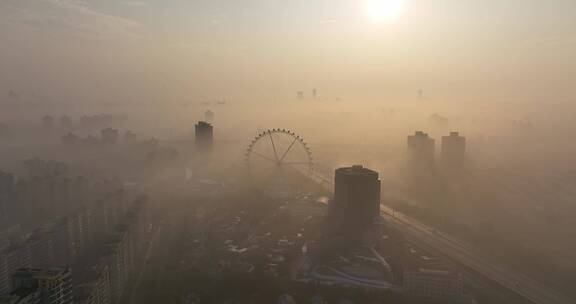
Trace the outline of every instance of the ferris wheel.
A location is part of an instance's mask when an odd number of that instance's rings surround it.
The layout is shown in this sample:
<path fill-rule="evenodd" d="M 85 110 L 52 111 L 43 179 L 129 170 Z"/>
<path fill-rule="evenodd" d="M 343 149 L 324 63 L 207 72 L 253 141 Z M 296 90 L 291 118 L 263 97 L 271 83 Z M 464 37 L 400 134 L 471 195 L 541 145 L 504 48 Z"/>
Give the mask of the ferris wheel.
<path fill-rule="evenodd" d="M 293 173 L 308 175 L 312 174 L 314 166 L 311 151 L 305 142 L 302 137 L 289 130 L 281 129 L 269 129 L 257 135 L 250 144 L 246 152 L 246 162 L 251 179 L 258 185 L 268 186 L 281 184 L 286 182 L 287 176 Z"/>

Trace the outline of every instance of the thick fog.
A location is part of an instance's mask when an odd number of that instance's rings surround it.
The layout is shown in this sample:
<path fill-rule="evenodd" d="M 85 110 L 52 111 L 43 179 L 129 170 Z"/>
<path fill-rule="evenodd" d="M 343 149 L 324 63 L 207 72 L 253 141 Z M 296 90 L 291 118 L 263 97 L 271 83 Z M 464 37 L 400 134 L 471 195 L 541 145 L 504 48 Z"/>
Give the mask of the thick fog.
<path fill-rule="evenodd" d="M 493 293 L 491 277 L 447 257 L 465 276 L 465 291 L 486 303 L 508 303 L 534 286 L 525 286 L 524 276 L 574 298 L 571 284 L 576 278 L 575 243 L 576 204 L 576 105 L 573 81 L 576 75 L 575 4 L 570 1 L 505 1 L 499 4 L 482 1 L 403 1 L 395 16 L 363 13 L 356 1 L 174 1 L 129 1 L 7 0 L 0 2 L 0 168 L 2 188 L 0 192 L 0 254 L 27 243 L 39 231 L 80 210 L 92 210 L 92 201 L 122 201 L 126 217 L 115 214 L 112 220 L 119 228 L 139 216 L 144 196 L 150 198 L 150 220 L 139 220 L 146 237 L 129 246 L 146 248 L 126 282 L 132 291 L 110 303 L 129 303 L 171 296 L 175 303 L 197 303 L 185 297 L 213 293 L 226 284 L 197 291 L 182 284 L 171 294 L 151 272 L 183 271 L 178 275 L 201 282 L 204 275 L 218 281 L 230 273 L 214 275 L 213 270 L 239 271 L 228 264 L 240 263 L 255 281 L 270 277 L 253 275 L 253 255 L 240 262 L 229 257 L 210 260 L 210 254 L 176 250 L 180 241 L 192 247 L 219 248 L 221 242 L 239 256 L 257 247 L 245 244 L 278 234 L 278 243 L 291 242 L 288 232 L 299 237 L 283 258 L 290 262 L 271 261 L 288 269 L 282 280 L 292 276 L 292 262 L 307 259 L 307 245 L 327 240 L 326 223 L 310 215 L 298 231 L 296 220 L 281 222 L 291 203 L 309 200 L 318 205 L 333 204 L 335 169 L 360 165 L 378 172 L 383 217 L 391 221 L 397 213 L 424 226 L 432 237 L 455 239 L 487 259 L 521 274 L 521 278 L 495 284 L 514 295 Z M 255 156 L 277 168 L 287 155 L 287 163 L 311 165 L 288 173 L 292 198 L 278 198 L 279 188 L 263 190 L 275 177 L 254 178 L 254 172 L 269 170 L 249 158 Z M 75 284 L 89 277 L 87 265 L 108 247 L 89 247 L 75 243 L 78 255 L 57 265 L 80 269 Z M 435 139 L 429 163 L 415 165 L 408 137 L 420 134 Z M 466 139 L 461 163 L 448 167 L 443 139 L 454 131 Z M 388 231 L 386 237 L 416 253 L 417 243 Z M 200 121 L 211 123 L 208 148 L 201 145 Z M 49 189 L 54 183 L 73 184 L 63 199 Z M 394 271 L 396 253 L 384 252 Z M 90 242 L 108 240 L 111 234 L 103 234 Z M 235 228 L 223 229 L 225 220 L 234 222 Z M 159 238 L 162 244 L 156 253 L 152 244 Z M 170 258 L 168 243 L 179 258 Z M 204 270 L 202 261 L 217 268 Z M 419 250 L 437 253 L 423 245 Z"/>

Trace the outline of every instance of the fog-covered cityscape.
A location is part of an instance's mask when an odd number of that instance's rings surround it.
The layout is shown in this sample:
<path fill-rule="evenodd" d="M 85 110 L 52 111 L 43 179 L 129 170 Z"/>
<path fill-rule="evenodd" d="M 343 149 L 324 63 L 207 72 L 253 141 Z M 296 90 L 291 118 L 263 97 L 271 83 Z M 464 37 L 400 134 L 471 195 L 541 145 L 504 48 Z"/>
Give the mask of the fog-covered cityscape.
<path fill-rule="evenodd" d="M 574 100 L 576 4 L 569 1 L 505 1 L 498 3 L 448 0 L 438 4 L 420 0 L 310 1 L 210 1 L 6 0 L 0 3 L 0 304 L 136 304 L 159 303 L 196 304 L 340 304 L 457 303 L 552 304 L 575 303 L 576 251 L 576 145 L 572 141 L 576 127 L 576 104 Z"/>

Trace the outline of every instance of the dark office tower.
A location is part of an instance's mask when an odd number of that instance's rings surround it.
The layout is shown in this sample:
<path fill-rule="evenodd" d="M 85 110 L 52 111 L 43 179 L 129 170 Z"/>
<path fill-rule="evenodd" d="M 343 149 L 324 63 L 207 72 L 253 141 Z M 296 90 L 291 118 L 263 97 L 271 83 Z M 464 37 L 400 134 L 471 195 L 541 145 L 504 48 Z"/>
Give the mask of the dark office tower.
<path fill-rule="evenodd" d="M 434 139 L 430 138 L 427 134 L 421 131 L 416 131 L 414 135 L 408 136 L 407 145 L 407 154 L 408 168 L 411 172 L 417 175 L 428 174 L 432 172 L 434 165 L 435 143 Z"/>
<path fill-rule="evenodd" d="M 207 110 L 205 113 L 205 120 L 206 122 L 210 122 L 214 121 L 215 116 L 214 112 L 210 111 L 212 110 Z"/>
<path fill-rule="evenodd" d="M 341 216 L 341 227 L 346 230 L 352 233 L 357 233 L 362 232 L 371 227 L 375 219 L 379 217 L 380 205 L 380 181 L 377 173 L 360 165 L 342 168 L 337 169 L 335 173 L 335 184 L 334 207 Z"/>
<path fill-rule="evenodd" d="M 441 157 L 441 161 L 444 168 L 451 171 L 455 170 L 458 171 L 462 169 L 464 165 L 465 158 L 466 144 L 466 138 L 461 136 L 460 136 L 458 132 L 451 132 L 449 136 L 442 136 Z"/>
<path fill-rule="evenodd" d="M 12 277 L 12 284 L 14 289 L 23 288 L 28 288 L 36 286 L 40 289 L 41 301 L 42 304 L 66 304 L 73 303 L 72 295 L 73 289 L 71 274 L 68 269 L 57 269 L 45 270 L 41 269 L 21 268 Z"/>
<path fill-rule="evenodd" d="M 53 129 L 54 125 L 54 118 L 51 116 L 47 115 L 43 117 L 42 122 L 42 126 L 45 130 L 49 130 Z"/>
<path fill-rule="evenodd" d="M 203 121 L 199 121 L 195 126 L 195 143 L 198 150 L 203 151 L 211 151 L 213 148 L 213 127 L 210 123 Z"/>
<path fill-rule="evenodd" d="M 103 143 L 110 144 L 114 144 L 118 142 L 119 135 L 119 131 L 115 129 L 110 128 L 106 128 L 108 129 L 101 130 L 101 139 Z"/>

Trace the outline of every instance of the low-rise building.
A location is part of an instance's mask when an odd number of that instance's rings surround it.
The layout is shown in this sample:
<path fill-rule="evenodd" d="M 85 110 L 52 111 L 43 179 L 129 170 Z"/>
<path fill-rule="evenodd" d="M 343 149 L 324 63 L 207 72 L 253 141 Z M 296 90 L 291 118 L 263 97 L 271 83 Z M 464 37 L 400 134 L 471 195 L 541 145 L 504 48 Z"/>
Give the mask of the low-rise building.
<path fill-rule="evenodd" d="M 406 294 L 413 297 L 422 298 L 435 301 L 440 301 L 457 298 L 463 296 L 463 279 L 460 274 L 447 270 L 426 269 L 422 268 L 421 269 L 405 271 L 403 279 L 403 287 Z"/>

